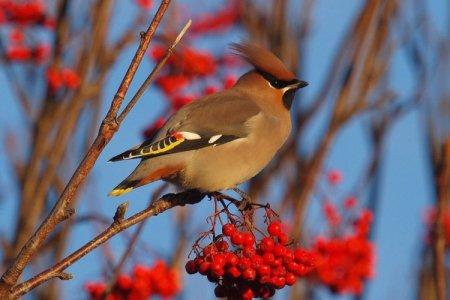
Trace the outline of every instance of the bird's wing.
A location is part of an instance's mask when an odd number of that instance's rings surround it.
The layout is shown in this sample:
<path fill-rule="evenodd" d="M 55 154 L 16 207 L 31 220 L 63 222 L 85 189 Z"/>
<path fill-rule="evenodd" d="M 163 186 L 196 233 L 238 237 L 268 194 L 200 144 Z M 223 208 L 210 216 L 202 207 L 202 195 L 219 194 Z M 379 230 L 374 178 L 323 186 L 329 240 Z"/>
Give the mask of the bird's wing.
<path fill-rule="evenodd" d="M 126 151 L 110 159 L 110 161 L 116 161 L 140 158 L 150 158 L 163 155 L 220 145 L 247 136 L 249 130 L 247 121 L 261 111 L 259 107 L 253 102 L 244 97 L 239 92 L 228 90 L 227 91 L 209 96 L 187 105 L 181 109 L 169 119 L 153 140 L 146 141 L 142 144 L 136 147 Z"/>

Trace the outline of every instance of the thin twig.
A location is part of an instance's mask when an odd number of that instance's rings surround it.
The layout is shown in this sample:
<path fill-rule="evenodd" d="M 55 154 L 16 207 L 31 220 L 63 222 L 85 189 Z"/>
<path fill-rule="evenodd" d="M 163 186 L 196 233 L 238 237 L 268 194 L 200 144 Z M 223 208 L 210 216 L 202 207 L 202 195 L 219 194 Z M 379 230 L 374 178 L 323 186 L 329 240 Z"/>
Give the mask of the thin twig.
<path fill-rule="evenodd" d="M 180 32 L 173 43 L 169 47 L 166 51 L 165 55 L 158 63 L 152 71 L 138 90 L 134 96 L 127 105 L 117 118 L 117 122 L 120 124 L 132 109 L 137 102 L 151 84 L 155 78 L 155 74 L 159 72 L 172 54 L 175 48 L 178 44 L 190 26 L 193 21 L 189 20 Z"/>

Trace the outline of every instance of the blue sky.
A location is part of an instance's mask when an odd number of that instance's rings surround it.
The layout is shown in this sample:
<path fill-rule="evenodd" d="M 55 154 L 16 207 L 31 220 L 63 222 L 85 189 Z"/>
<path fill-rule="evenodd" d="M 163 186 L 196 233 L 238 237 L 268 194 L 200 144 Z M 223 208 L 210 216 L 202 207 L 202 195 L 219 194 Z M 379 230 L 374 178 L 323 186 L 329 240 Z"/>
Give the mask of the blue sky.
<path fill-rule="evenodd" d="M 384 154 L 380 210 L 378 214 L 375 241 L 377 245 L 377 262 L 376 275 L 369 285 L 368 299 L 412 299 L 416 293 L 416 285 L 424 227 L 422 222 L 425 209 L 430 205 L 433 197 L 420 112 L 412 111 L 396 122 L 388 134 Z M 120 198 L 108 198 L 105 194 L 135 167 L 134 163 L 107 164 L 107 159 L 128 147 L 140 143 L 140 131 L 162 111 L 163 105 L 160 94 L 154 89 L 150 89 L 136 106 L 100 157 L 91 176 L 95 184 L 88 187 L 89 192 L 82 198 L 78 216 L 99 208 L 106 216 L 112 216 L 118 203 L 130 200 L 129 215 L 145 207 L 149 194 L 158 184 L 146 186 Z M 323 1 L 317 1 L 314 13 L 311 41 L 307 48 L 306 63 L 300 76 L 309 82 L 311 86 L 301 91 L 308 97 L 313 97 L 321 86 L 337 46 L 362 2 L 354 0 L 342 1 Z M 338 135 L 326 163 L 326 167 L 343 170 L 345 178 L 343 189 L 351 188 L 358 178 L 370 154 L 367 146 L 365 120 L 364 115 L 348 124 Z M 149 220 L 141 237 L 164 258 L 165 253 L 170 253 L 177 237 L 173 236 L 174 218 L 173 211 Z M 76 278 L 62 284 L 68 299 L 84 299 L 80 289 L 85 280 L 99 278 L 102 271 L 97 263 L 103 259 L 103 253 L 99 248 L 68 269 Z M 7 233 L 12 224 L 14 207 L 17 196 L 7 163 L 6 150 L 0 142 L 0 186 L 3 192 L 0 198 L 0 230 Z M 0 88 L 3 92 L 0 111 L 0 140 L 4 140 L 7 129 L 20 129 L 20 110 L 12 99 L 4 74 L 0 71 Z M 395 57 L 390 74 L 391 84 L 399 92 L 401 97 L 407 97 L 415 82 L 402 52 Z M 134 51 L 133 47 L 122 55 L 108 79 L 105 89 L 103 113 L 106 111 Z M 206 294 L 212 297 L 213 285 L 199 276 L 185 276 L 185 299 L 195 299 Z M 90 239 L 96 232 L 92 225 L 79 225 L 75 229 L 69 250 L 76 249 Z M 445 24 L 444 19 L 446 7 L 445 1 L 428 1 L 428 7 L 433 17 L 432 24 L 439 30 L 444 30 Z M 212 38 L 201 42 L 200 46 L 209 49 L 217 49 L 232 41 L 238 41 L 244 36 L 239 32 L 234 32 L 225 38 Z M 192 219 L 190 229 L 200 228 L 211 209 L 210 203 L 205 201 L 198 205 Z M 144 61 L 137 75 L 129 95 L 137 88 L 137 83 L 142 82 L 152 66 L 149 61 Z M 313 143 L 323 124 L 319 117 L 309 130 L 307 142 Z M 123 248 L 123 239 L 115 237 L 111 249 L 118 257 Z M 120 15 L 132 15 L 134 6 L 120 2 Z M 113 24 L 115 30 L 119 31 L 128 18 L 123 17 Z M 217 3 L 203 0 L 197 2 L 208 10 Z M 329 299 L 330 295 L 327 291 L 320 291 L 320 299 Z M 155 257 L 139 256 L 141 262 L 148 263 Z"/>

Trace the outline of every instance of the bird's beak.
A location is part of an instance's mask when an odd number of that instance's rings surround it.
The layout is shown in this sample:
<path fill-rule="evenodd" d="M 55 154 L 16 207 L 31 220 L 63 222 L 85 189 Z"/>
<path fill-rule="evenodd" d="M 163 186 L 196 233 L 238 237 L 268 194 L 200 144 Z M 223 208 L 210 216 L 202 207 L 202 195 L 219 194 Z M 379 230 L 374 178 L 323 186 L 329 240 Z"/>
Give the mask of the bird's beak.
<path fill-rule="evenodd" d="M 295 82 L 291 84 L 286 87 L 286 90 L 296 90 L 302 88 L 303 88 L 309 85 L 307 82 L 300 80 L 295 80 Z"/>
<path fill-rule="evenodd" d="M 299 80 L 298 87 L 296 88 L 303 88 L 309 85 L 309 83 L 305 81 Z"/>

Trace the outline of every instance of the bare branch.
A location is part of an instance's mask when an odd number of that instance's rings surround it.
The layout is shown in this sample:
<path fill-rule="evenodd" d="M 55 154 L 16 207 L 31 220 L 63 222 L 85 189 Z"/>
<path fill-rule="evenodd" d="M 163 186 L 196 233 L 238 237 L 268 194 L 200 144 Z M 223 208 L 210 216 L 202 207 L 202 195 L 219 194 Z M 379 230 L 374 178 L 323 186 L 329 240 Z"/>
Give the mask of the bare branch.
<path fill-rule="evenodd" d="M 50 268 L 44 271 L 30 279 L 12 288 L 11 297 L 18 297 L 25 294 L 36 287 L 56 276 L 55 274 L 61 274 L 65 269 L 114 236 L 126 229 L 150 217 L 155 216 L 167 210 L 177 206 L 183 206 L 187 204 L 195 204 L 200 202 L 204 195 L 189 191 L 176 194 L 168 194 L 150 204 L 148 208 L 130 217 L 119 222 L 114 221 L 108 228 L 83 246 Z M 118 212 L 124 209 L 119 206 L 117 210 Z M 116 212 L 116 215 L 121 213 Z"/>

